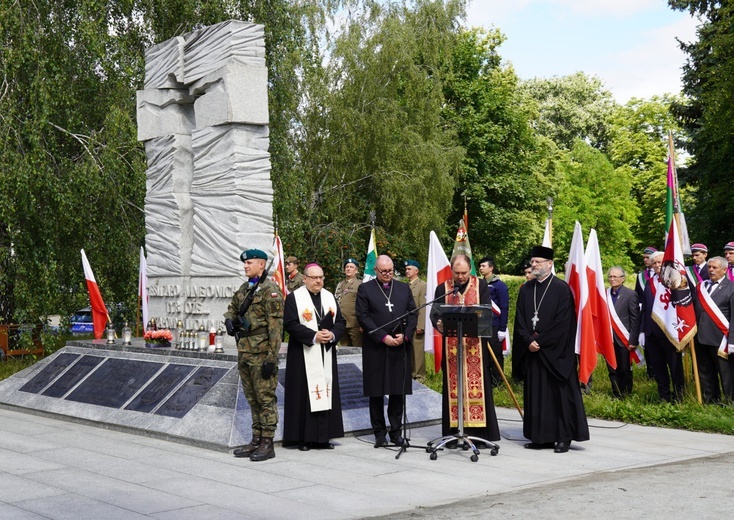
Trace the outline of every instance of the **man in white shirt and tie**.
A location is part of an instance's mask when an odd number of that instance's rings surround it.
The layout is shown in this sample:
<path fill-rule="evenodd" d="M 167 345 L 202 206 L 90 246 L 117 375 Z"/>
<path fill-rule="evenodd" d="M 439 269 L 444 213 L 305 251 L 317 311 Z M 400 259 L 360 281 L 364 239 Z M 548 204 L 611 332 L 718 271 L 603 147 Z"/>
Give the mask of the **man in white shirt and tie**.
<path fill-rule="evenodd" d="M 726 276 L 727 260 L 717 255 L 708 261 L 709 279 L 698 286 L 695 300 L 696 316 L 698 327 L 695 344 L 699 374 L 704 401 L 708 403 L 720 402 L 722 396 L 721 388 L 724 396 L 730 400 L 734 398 L 734 383 L 732 367 L 734 360 L 734 332 L 729 325 L 734 317 L 734 284 Z"/>

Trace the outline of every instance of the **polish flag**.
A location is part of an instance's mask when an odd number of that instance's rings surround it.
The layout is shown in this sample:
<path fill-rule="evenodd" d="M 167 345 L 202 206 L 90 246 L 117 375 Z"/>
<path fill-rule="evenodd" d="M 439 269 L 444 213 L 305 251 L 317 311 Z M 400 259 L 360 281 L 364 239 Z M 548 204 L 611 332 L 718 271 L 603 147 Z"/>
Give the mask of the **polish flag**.
<path fill-rule="evenodd" d="M 428 302 L 433 299 L 437 287 L 450 279 L 452 275 L 449 261 L 434 231 L 430 232 L 427 274 L 427 286 L 426 293 Z M 424 343 L 424 349 L 429 352 L 433 349 L 435 364 L 435 370 L 438 374 L 441 368 L 442 350 L 442 336 L 438 331 L 434 329 L 430 320 L 430 313 L 432 305 L 429 304 L 426 309 L 425 338 L 433 338 L 432 342 L 427 339 Z"/>
<path fill-rule="evenodd" d="M 140 250 L 139 286 L 139 295 L 141 303 L 141 307 L 143 330 L 145 331 L 149 319 L 148 296 L 147 260 L 144 253 L 144 249 L 141 245 Z M 89 283 L 89 277 L 86 282 Z M 91 268 L 89 272 L 91 276 Z"/>
<path fill-rule="evenodd" d="M 282 244 L 280 237 L 276 234 L 274 237 L 274 253 L 275 263 L 272 274 L 273 279 L 280 288 L 284 298 L 288 295 L 288 290 L 285 282 L 286 276 L 284 265 L 284 254 Z"/>
<path fill-rule="evenodd" d="M 566 280 L 573 294 L 577 318 L 577 326 L 575 342 L 575 351 L 579 356 L 579 380 L 586 385 L 597 363 L 593 325 L 593 318 L 589 301 L 589 291 L 581 226 L 578 220 L 575 225 L 568 261 L 566 265 Z"/>
<path fill-rule="evenodd" d="M 98 286 L 83 248 L 81 252 L 83 267 L 92 311 L 94 335 L 95 339 L 100 339 L 104 332 L 105 326 L 109 319 L 109 316 Z"/>
<path fill-rule="evenodd" d="M 616 369 L 617 364 L 614 350 L 612 326 L 606 296 L 606 290 L 603 282 L 604 277 L 596 231 L 592 228 L 588 239 L 585 256 L 586 267 L 589 295 L 589 305 L 591 310 L 596 352 L 603 355 L 609 365 Z"/>

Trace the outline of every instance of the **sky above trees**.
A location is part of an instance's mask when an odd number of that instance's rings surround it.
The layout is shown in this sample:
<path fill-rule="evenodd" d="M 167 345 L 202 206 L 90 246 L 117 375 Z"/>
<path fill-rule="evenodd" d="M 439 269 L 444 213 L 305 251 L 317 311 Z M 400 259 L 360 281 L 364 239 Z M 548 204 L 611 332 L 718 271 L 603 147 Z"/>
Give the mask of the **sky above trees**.
<path fill-rule="evenodd" d="M 644 98 L 667 93 L 678 94 L 682 87 L 681 78 L 685 55 L 680 49 L 676 38 L 686 42 L 695 41 L 695 28 L 700 22 L 686 12 L 672 10 L 664 0 L 473 0 L 467 8 L 467 25 L 472 26 L 497 27 L 508 37 L 499 50 L 506 64 L 511 62 L 520 78 L 563 76 L 580 71 L 600 78 L 618 102 L 625 103 L 633 97 Z"/>

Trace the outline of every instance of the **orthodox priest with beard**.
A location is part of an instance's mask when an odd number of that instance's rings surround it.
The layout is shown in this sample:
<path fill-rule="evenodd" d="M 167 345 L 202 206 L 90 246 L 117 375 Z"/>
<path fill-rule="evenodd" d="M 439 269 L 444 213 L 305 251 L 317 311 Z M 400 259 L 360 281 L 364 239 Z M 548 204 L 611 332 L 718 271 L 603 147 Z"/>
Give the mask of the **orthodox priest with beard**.
<path fill-rule="evenodd" d="M 442 435 L 446 436 L 458 432 L 458 391 L 464 391 L 463 403 L 466 411 L 463 415 L 464 434 L 491 441 L 501 440 L 493 399 L 490 367 L 494 366 L 487 339 L 475 337 L 466 337 L 463 341 L 464 360 L 457 360 L 457 347 L 459 338 L 443 336 L 443 353 L 441 365 L 443 375 L 442 410 Z M 465 255 L 458 255 L 451 259 L 452 278 L 436 287 L 433 299 L 438 300 L 432 305 L 430 318 L 436 329 L 443 333 L 440 305 L 445 304 L 454 306 L 475 305 L 492 305 L 493 290 L 485 280 L 471 275 L 471 260 Z M 464 367 L 466 389 L 457 389 L 457 383 L 459 366 L 457 361 L 463 361 Z M 476 385 L 466 385 L 470 381 Z"/>
<path fill-rule="evenodd" d="M 519 341 L 514 348 L 523 349 L 526 362 L 526 373 L 524 381 L 524 436 L 532 441 L 524 446 L 530 449 L 554 449 L 555 453 L 564 453 L 568 451 L 572 440 L 584 441 L 589 439 L 589 431 L 579 385 L 575 347 L 576 321 L 574 299 L 569 285 L 552 275 L 553 252 L 551 248 L 536 246 L 531 250 L 531 261 L 532 271 L 536 278 L 523 284 L 518 295 L 515 323 L 515 333 Z"/>
<path fill-rule="evenodd" d="M 289 334 L 285 383 L 283 445 L 298 445 L 298 450 L 305 451 L 312 449 L 333 449 L 330 439 L 344 437 L 336 354 L 336 346 L 345 330 L 346 324 L 332 293 L 324 289 L 324 274 L 322 268 L 316 264 L 309 264 L 304 271 L 305 285 L 286 296 L 284 313 L 284 328 Z"/>
<path fill-rule="evenodd" d="M 364 396 L 369 397 L 370 418 L 375 438 L 374 448 L 387 446 L 387 433 L 394 445 L 402 445 L 404 440 L 401 434 L 403 415 L 403 396 L 412 393 L 412 352 L 410 340 L 413 336 L 417 322 L 416 306 L 409 285 L 393 279 L 394 273 L 393 260 L 388 256 L 382 255 L 377 258 L 375 266 L 376 278 L 360 285 L 357 292 L 356 310 L 357 318 L 364 332 L 362 348 Z M 383 405 L 384 395 L 388 395 L 387 415 L 391 427 L 388 432 L 385 420 Z M 402 321 L 392 321 L 406 314 Z"/>

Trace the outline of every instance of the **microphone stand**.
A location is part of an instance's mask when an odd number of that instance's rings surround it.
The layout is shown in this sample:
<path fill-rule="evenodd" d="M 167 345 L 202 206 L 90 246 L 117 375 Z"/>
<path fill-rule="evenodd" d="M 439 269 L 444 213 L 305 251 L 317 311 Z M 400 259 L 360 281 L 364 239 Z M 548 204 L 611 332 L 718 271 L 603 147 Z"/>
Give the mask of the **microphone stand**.
<path fill-rule="evenodd" d="M 429 452 L 431 449 L 427 446 L 414 446 L 410 444 L 410 440 L 407 436 L 407 402 L 406 394 L 404 391 L 402 395 L 403 405 L 403 409 L 402 434 L 403 442 L 400 447 L 395 459 L 399 459 L 402 454 L 409 448 L 419 448 Z M 443 299 L 449 295 L 455 294 L 460 290 L 457 286 L 452 292 L 443 295 L 420 306 L 384 324 L 380 327 L 378 327 L 369 332 L 370 334 L 402 320 L 411 314 L 413 314 L 439 300 Z M 407 376 L 407 349 L 403 349 L 404 355 L 404 381 Z"/>

